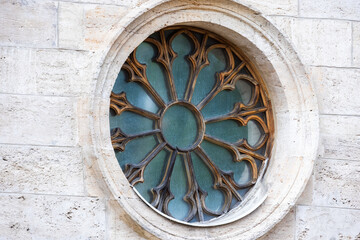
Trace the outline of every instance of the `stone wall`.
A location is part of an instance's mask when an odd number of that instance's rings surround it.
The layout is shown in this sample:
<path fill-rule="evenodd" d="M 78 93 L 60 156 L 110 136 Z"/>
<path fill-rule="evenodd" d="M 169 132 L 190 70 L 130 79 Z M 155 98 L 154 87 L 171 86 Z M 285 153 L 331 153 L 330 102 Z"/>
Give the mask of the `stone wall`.
<path fill-rule="evenodd" d="M 85 153 L 89 136 L 85 134 L 82 118 L 86 118 L 101 65 L 116 33 L 114 25 L 119 23 L 127 12 L 152 0 L 65 0 L 61 1 L 1 0 L 0 5 L 0 207 L 0 239 L 156 239 L 151 234 L 132 222 L 110 195 L 107 188 L 88 160 Z M 316 92 L 320 117 L 320 146 L 312 177 L 302 195 L 288 215 L 261 239 L 360 239 L 360 95 L 357 91 L 360 87 L 360 2 L 353 0 L 335 1 L 331 0 L 235 0 L 257 11 L 274 24 L 292 45 L 305 66 Z"/>

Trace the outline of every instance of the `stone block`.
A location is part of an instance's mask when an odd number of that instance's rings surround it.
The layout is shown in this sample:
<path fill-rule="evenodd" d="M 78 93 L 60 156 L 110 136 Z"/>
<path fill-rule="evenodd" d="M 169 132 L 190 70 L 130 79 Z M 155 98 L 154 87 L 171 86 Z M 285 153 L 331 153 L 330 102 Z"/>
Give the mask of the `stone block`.
<path fill-rule="evenodd" d="M 0 94 L 0 111 L 2 115 L 0 119 L 0 143 L 17 144 L 45 145 L 58 146 L 75 146 L 78 141 L 76 110 L 77 98 L 61 97 L 35 96 L 23 95 Z"/>
<path fill-rule="evenodd" d="M 0 1 L 0 45 L 7 46 L 20 46 L 43 47 L 55 47 L 57 44 L 57 2 L 53 1 L 40 1 L 28 0 L 24 1 L 16 0 L 7 0 L 3 1 Z"/>
<path fill-rule="evenodd" d="M 266 15 L 297 15 L 298 13 L 298 0 L 266 0 L 262 1 L 250 0 L 235 0 L 235 1 L 250 7 Z"/>
<path fill-rule="evenodd" d="M 277 239 L 288 240 L 295 239 L 295 212 L 293 208 L 278 224 L 265 235 L 258 240 L 272 240 Z"/>
<path fill-rule="evenodd" d="M 0 219 L 0 238 L 5 237 L 10 240 L 14 239 L 105 239 L 105 207 L 103 202 L 99 198 L 79 197 L 56 196 L 44 195 L 18 194 L 0 194 L 0 206 L 1 210 Z"/>
<path fill-rule="evenodd" d="M 35 60 L 35 55 L 34 51 L 28 48 L 2 47 L 0 49 L 0 93 L 23 93 L 32 94 L 36 93 L 36 81 L 34 67 L 32 64 Z"/>
<path fill-rule="evenodd" d="M 320 156 L 327 158 L 337 159 L 354 160 L 360 160 L 360 117 L 356 116 L 346 116 L 328 115 L 320 116 L 320 145 L 322 149 L 320 152 Z"/>
<path fill-rule="evenodd" d="M 40 193 L 70 195 L 84 195 L 83 170 L 83 164 L 79 149 L 66 147 L 26 147 L 19 145 L 0 145 L 0 173 L 0 191 L 5 192 Z"/>
<path fill-rule="evenodd" d="M 352 22 L 353 26 L 353 44 L 352 48 L 353 52 L 353 66 L 358 67 L 360 67 L 360 22 Z"/>
<path fill-rule="evenodd" d="M 351 66 L 351 45 L 352 39 L 351 22 L 349 21 L 332 20 L 324 19 L 306 19 L 277 16 L 271 16 L 270 18 L 272 22 L 292 43 L 303 63 L 310 65 L 321 66 L 326 66 L 347 67 Z"/>
<path fill-rule="evenodd" d="M 119 22 L 126 12 L 127 8 L 123 6 L 107 5 L 84 4 L 61 2 L 59 6 L 59 46 L 63 48 L 82 49 L 88 49 L 97 50 L 108 46 L 103 42 L 111 41 L 113 37 L 115 37 L 116 32 L 114 32 L 113 26 Z"/>
<path fill-rule="evenodd" d="M 355 115 L 360 113 L 360 95 L 358 91 L 360 88 L 360 69 L 348 68 L 341 69 L 339 68 L 313 67 L 311 70 L 311 78 L 317 95 L 320 113 L 325 114 L 340 114 Z"/>
<path fill-rule="evenodd" d="M 360 187 L 359 183 L 360 181 L 360 161 L 339 160 L 329 159 L 319 159 L 316 163 L 314 173 L 315 176 L 314 185 L 313 204 L 317 206 L 325 206 L 353 208 L 360 209 L 360 201 L 359 197 Z"/>
<path fill-rule="evenodd" d="M 300 16 L 303 17 L 327 18 L 360 20 L 360 1 L 346 0 L 339 1 L 337 0 L 315 0 L 317 1 L 309 0 L 299 0 L 299 8 Z"/>
<path fill-rule="evenodd" d="M 7 93 L 34 94 L 64 96 L 84 94 L 92 92 L 95 82 L 95 76 L 94 63 L 95 59 L 94 54 L 86 51 L 63 50 L 57 49 L 36 49 L 24 48 L 2 47 L 0 50 L 0 77 L 2 80 L 0 83 L 0 93 Z"/>
<path fill-rule="evenodd" d="M 322 207 L 308 206 L 296 206 L 296 235 L 295 239 L 301 240 L 318 239 L 344 239 L 355 240 L 359 239 L 360 235 L 360 217 L 359 210 L 335 208 Z"/>

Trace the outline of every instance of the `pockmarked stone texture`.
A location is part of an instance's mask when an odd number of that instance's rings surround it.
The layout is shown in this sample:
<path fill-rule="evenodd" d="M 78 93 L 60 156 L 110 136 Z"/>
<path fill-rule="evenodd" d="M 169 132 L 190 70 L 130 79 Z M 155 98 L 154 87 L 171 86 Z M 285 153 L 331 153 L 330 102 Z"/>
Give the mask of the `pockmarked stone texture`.
<path fill-rule="evenodd" d="M 41 47 L 57 47 L 57 11 L 58 3 L 54 1 L 15 0 L 14 0 L 6 0 L 0 2 L 0 46 L 18 46 Z"/>
<path fill-rule="evenodd" d="M 360 230 L 360 217 L 359 210 L 347 209 L 332 208 L 309 206 L 300 206 L 302 205 L 296 207 L 296 222 L 297 222 L 295 239 L 301 240 L 314 239 L 348 239 L 355 240 L 359 239 L 360 235 L 359 228 Z"/>
<path fill-rule="evenodd" d="M 316 164 L 314 172 L 315 176 L 314 184 L 313 205 L 320 206 L 341 207 L 359 209 L 360 207 L 360 199 L 354 196 L 358 195 L 358 185 L 360 181 L 360 161 L 348 160 L 326 159 L 319 159 Z"/>
<path fill-rule="evenodd" d="M 338 21 L 330 19 L 318 19 L 300 18 L 277 16 L 271 16 L 271 20 L 287 37 L 293 44 L 301 59 L 305 64 L 319 66 L 352 67 L 352 29 L 350 21 Z"/>
<path fill-rule="evenodd" d="M 16 48 L 4 47 L 0 47 L 0 77 L 2 80 L 0 84 L 1 93 L 37 94 L 44 95 L 69 96 L 90 93 L 95 84 L 95 80 L 93 68 L 94 64 L 93 60 L 94 56 L 93 52 L 69 50 L 51 49 Z"/>
<path fill-rule="evenodd" d="M 41 193 L 49 194 L 74 195 L 84 195 L 83 170 L 83 163 L 79 149 L 70 147 L 48 147 L 13 145 L 0 145 L 0 191 L 5 192 Z"/>
<path fill-rule="evenodd" d="M 349 68 L 341 69 L 329 67 L 311 67 L 311 79 L 313 79 L 313 84 L 317 94 L 320 113 L 325 114 L 350 114 L 355 115 L 360 112 L 360 95 L 358 91 L 360 88 L 360 69 Z"/>
<path fill-rule="evenodd" d="M 319 0 L 315 1 L 309 0 L 300 0 L 299 11 L 301 17 L 329 18 L 340 19 L 360 20 L 360 1 L 346 0 L 341 1 L 333 0 Z"/>
<path fill-rule="evenodd" d="M 353 39 L 353 43 L 352 47 L 353 51 L 353 66 L 360 68 L 360 22 L 354 22 L 352 23 L 353 28 L 352 29 Z"/>
<path fill-rule="evenodd" d="M 0 143 L 15 144 L 45 145 L 60 146 L 75 146 L 77 143 L 77 139 L 76 98 L 23 95 L 0 94 L 0 111 L 2 115 L 0 119 Z"/>
<path fill-rule="evenodd" d="M 96 50 L 106 47 L 103 43 L 109 35 L 116 34 L 114 31 L 114 25 L 119 23 L 128 8 L 124 6 L 108 5 L 81 4 L 75 3 L 59 2 L 59 46 L 63 48 L 78 49 L 89 49 Z"/>
<path fill-rule="evenodd" d="M 101 239 L 105 239 L 105 206 L 103 201 L 98 198 L 80 197 L 72 197 L 57 195 L 39 195 L 17 194 L 12 194 L 0 193 L 0 207 L 2 212 L 0 215 L 0 236 L 9 239 Z"/>
<path fill-rule="evenodd" d="M 321 157 L 328 158 L 337 159 L 356 160 L 360 161 L 360 117 L 358 116 L 325 115 L 320 117 L 320 128 L 321 150 L 319 153 Z"/>

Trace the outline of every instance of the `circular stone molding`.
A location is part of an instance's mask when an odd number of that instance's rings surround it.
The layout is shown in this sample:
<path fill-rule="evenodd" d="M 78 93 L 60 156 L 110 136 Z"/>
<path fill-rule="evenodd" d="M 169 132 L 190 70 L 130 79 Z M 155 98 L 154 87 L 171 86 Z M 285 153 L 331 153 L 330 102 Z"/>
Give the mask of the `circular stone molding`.
<path fill-rule="evenodd" d="M 248 7 L 232 1 L 203 0 L 195 1 L 174 0 L 170 1 L 160 0 L 150 0 L 133 9 L 116 25 L 112 29 L 116 32 L 116 36 L 109 36 L 109 49 L 102 65 L 92 102 L 92 112 L 90 128 L 92 139 L 92 146 L 86 153 L 94 159 L 92 163 L 105 181 L 109 193 L 118 201 L 119 205 L 131 219 L 145 231 L 161 239 L 240 239 L 254 239 L 264 234 L 283 218 L 294 204 L 304 188 L 311 174 L 318 147 L 319 118 L 316 98 L 303 66 L 294 50 L 284 37 L 267 19 Z M 274 118 L 274 144 L 268 168 L 263 178 L 263 185 L 267 188 L 257 192 L 240 212 L 233 212 L 227 216 L 227 225 L 198 227 L 184 225 L 165 218 L 147 206 L 132 189 L 117 162 L 110 138 L 109 117 L 110 94 L 119 71 L 129 54 L 152 33 L 171 25 L 185 25 L 197 27 L 216 33 L 230 42 L 244 53 L 261 75 L 272 103 Z M 228 218 L 239 219 L 232 222 Z M 263 199 L 265 195 L 265 201 L 259 206 Z"/>

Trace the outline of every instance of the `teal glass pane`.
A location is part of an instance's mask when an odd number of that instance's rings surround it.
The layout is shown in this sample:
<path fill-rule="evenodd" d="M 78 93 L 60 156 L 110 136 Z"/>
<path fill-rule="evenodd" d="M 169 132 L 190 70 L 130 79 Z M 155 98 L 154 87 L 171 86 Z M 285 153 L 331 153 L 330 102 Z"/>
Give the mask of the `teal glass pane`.
<path fill-rule="evenodd" d="M 175 59 L 172 66 L 174 81 L 175 86 L 177 94 L 179 99 L 184 99 L 184 96 L 190 75 L 190 65 L 188 61 L 188 56 L 193 50 L 193 44 L 191 40 L 184 34 L 180 34 L 176 36 L 172 42 L 172 48 L 178 56 Z"/>
<path fill-rule="evenodd" d="M 172 216 L 176 218 L 177 219 L 182 219 L 186 218 L 187 215 L 190 208 L 187 202 L 183 200 L 188 190 L 188 185 L 186 171 L 184 162 L 184 158 L 180 155 L 178 155 L 174 166 L 173 173 L 171 177 L 170 185 L 171 191 L 174 195 L 174 199 L 170 201 L 169 206 L 169 210 Z"/>
<path fill-rule="evenodd" d="M 192 103 L 197 104 L 207 96 L 208 94 L 213 88 L 216 82 L 216 78 L 215 73 L 224 71 L 226 68 L 226 57 L 225 53 L 223 49 L 212 49 L 214 50 L 210 51 L 208 57 L 210 64 L 202 69 L 198 75 L 194 92 L 192 99 Z"/>
<path fill-rule="evenodd" d="M 176 147 L 183 149 L 189 148 L 194 143 L 197 138 L 198 134 L 198 130 L 196 117 L 194 115 L 189 109 L 184 106 L 180 105 L 172 105 L 165 113 L 163 119 L 161 123 L 162 125 L 162 133 L 166 140 L 171 146 Z"/>
<path fill-rule="evenodd" d="M 154 125 L 154 121 L 152 120 L 132 112 L 124 112 L 120 115 L 115 115 L 113 111 L 111 109 L 110 113 L 111 117 L 110 118 L 110 125 L 111 129 L 122 126 L 121 127 L 121 129 L 125 134 L 132 135 L 138 134 L 143 132 L 152 130 Z M 132 121 L 130 121 L 125 124 L 122 124 L 127 121 L 125 120 L 128 119 L 132 119 Z"/>
<path fill-rule="evenodd" d="M 240 80 L 235 83 L 235 90 L 231 91 L 227 90 L 222 91 L 211 100 L 201 111 L 205 119 L 217 116 L 225 115 L 233 110 L 235 104 L 241 102 L 239 103 L 247 104 L 251 97 L 252 86 L 245 81 Z"/>
<path fill-rule="evenodd" d="M 221 210 L 224 203 L 224 193 L 220 190 L 214 189 L 213 187 L 214 183 L 214 179 L 213 175 L 210 170 L 200 157 L 197 154 L 193 153 L 191 155 L 194 167 L 195 175 L 197 181 L 201 189 L 207 192 L 208 194 L 205 200 L 206 207 L 211 210 L 213 211 L 217 211 Z"/>
<path fill-rule="evenodd" d="M 252 146 L 255 146 L 259 141 L 259 140 L 263 134 L 263 130 L 262 129 L 258 124 L 256 121 L 250 120 L 247 125 L 248 127 L 248 134 L 249 132 L 247 139 L 248 143 Z"/>
<path fill-rule="evenodd" d="M 225 121 L 210 123 L 206 125 L 206 134 L 225 141 L 230 143 L 234 143 L 241 139 L 247 139 L 248 135 L 248 131 L 247 126 L 240 126 L 238 122 L 231 120 L 225 120 Z"/>
<path fill-rule="evenodd" d="M 158 53 L 156 46 L 146 42 L 142 42 L 137 48 L 136 55 L 137 60 L 141 63 L 146 65 L 146 75 L 148 80 L 152 86 L 165 102 L 169 102 L 170 98 L 169 97 L 169 92 L 167 86 L 167 81 L 165 76 L 164 70 L 160 63 L 156 62 L 155 59 L 157 57 Z"/>
<path fill-rule="evenodd" d="M 168 159 L 170 154 L 167 151 L 163 150 L 152 160 L 146 168 L 144 172 L 144 181 L 143 183 L 139 183 L 135 185 L 136 190 L 141 194 L 141 196 L 145 198 L 145 200 L 151 203 L 152 199 L 152 196 L 151 189 L 159 185 L 162 179 L 163 174 L 165 173 L 166 165 Z"/>
<path fill-rule="evenodd" d="M 158 111 L 158 107 L 154 101 L 152 99 L 147 93 L 141 85 L 135 82 L 128 82 L 128 81 L 129 76 L 125 70 L 121 70 L 118 75 L 115 83 L 113 88 L 113 92 L 118 94 L 122 92 L 126 92 L 127 100 L 133 105 L 143 109 L 154 113 Z"/>
<path fill-rule="evenodd" d="M 226 149 L 222 147 L 204 140 L 201 146 L 207 154 L 212 161 L 222 170 L 226 172 L 230 171 L 234 173 L 234 180 L 239 184 L 243 184 L 248 182 L 251 178 L 252 174 L 251 169 L 248 164 L 247 161 L 243 161 L 239 162 L 234 161 L 234 155 Z"/>
<path fill-rule="evenodd" d="M 126 145 L 125 149 L 126 150 L 122 152 L 120 151 L 116 151 L 116 157 L 120 165 L 123 170 L 125 169 L 125 165 L 133 163 L 134 164 L 138 163 L 145 158 L 145 156 L 155 148 L 157 144 L 157 140 L 152 136 L 145 136 L 147 137 L 138 138 L 131 141 Z"/>

